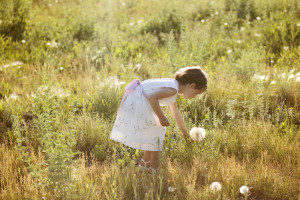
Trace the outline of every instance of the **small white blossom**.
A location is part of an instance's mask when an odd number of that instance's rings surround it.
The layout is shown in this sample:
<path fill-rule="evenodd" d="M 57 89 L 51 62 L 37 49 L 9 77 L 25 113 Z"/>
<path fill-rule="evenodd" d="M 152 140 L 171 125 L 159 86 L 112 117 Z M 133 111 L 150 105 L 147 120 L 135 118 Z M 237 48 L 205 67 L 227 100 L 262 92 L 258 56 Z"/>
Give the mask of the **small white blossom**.
<path fill-rule="evenodd" d="M 243 27 L 242 26 L 240 30 L 243 31 L 244 31 L 245 28 Z"/>
<path fill-rule="evenodd" d="M 297 26 L 298 28 L 300 25 L 300 23 L 298 23 Z M 1 21 L 0 23 L 1 25 Z"/>
<path fill-rule="evenodd" d="M 18 67 L 24 64 L 22 63 L 24 62 L 18 61 L 14 61 L 16 62 L 13 62 L 9 64 L 7 64 L 1 67 L 0 65 L 0 70 L 11 67 L 15 67 L 18 66 Z"/>
<path fill-rule="evenodd" d="M 260 37 L 261 35 L 257 33 L 255 33 L 254 36 L 256 37 Z"/>
<path fill-rule="evenodd" d="M 205 129 L 197 127 L 195 127 L 191 129 L 189 135 L 190 133 L 191 138 L 194 140 L 200 141 L 204 139 L 206 135 Z"/>
<path fill-rule="evenodd" d="M 276 81 L 271 81 L 270 85 L 271 84 L 272 85 L 276 84 Z"/>
<path fill-rule="evenodd" d="M 24 44 L 27 42 L 24 40 L 20 41 Z"/>
<path fill-rule="evenodd" d="M 289 46 L 285 46 L 284 49 L 286 52 L 289 48 Z"/>
<path fill-rule="evenodd" d="M 126 3 L 124 2 L 123 1 L 122 6 L 126 6 Z"/>
<path fill-rule="evenodd" d="M 295 81 L 296 82 L 300 82 L 300 77 L 297 77 Z"/>
<path fill-rule="evenodd" d="M 64 68 L 62 67 L 60 67 L 61 72 Z"/>
<path fill-rule="evenodd" d="M 237 40 L 237 43 L 240 44 L 243 42 L 241 40 Z"/>
<path fill-rule="evenodd" d="M 253 79 L 256 80 L 262 81 L 270 79 L 269 78 L 269 76 L 268 75 L 264 75 L 254 74 Z"/>
<path fill-rule="evenodd" d="M 134 22 L 132 22 L 131 21 L 130 26 L 133 26 L 134 24 Z"/>
<path fill-rule="evenodd" d="M 241 186 L 240 189 L 240 193 L 246 196 L 249 192 L 249 187 L 245 186 Z"/>
<path fill-rule="evenodd" d="M 203 19 L 202 18 L 201 23 L 204 23 L 206 21 Z"/>
<path fill-rule="evenodd" d="M 295 77 L 295 75 L 294 74 L 290 74 L 288 77 L 288 81 L 289 80 Z"/>
<path fill-rule="evenodd" d="M 140 20 L 139 19 L 138 24 L 141 24 L 143 21 L 144 20 Z"/>
<path fill-rule="evenodd" d="M 58 3 L 58 0 L 55 0 L 55 3 Z"/>
<path fill-rule="evenodd" d="M 48 4 L 49 7 L 52 7 L 52 4 Z"/>
<path fill-rule="evenodd" d="M 138 64 L 135 65 L 133 69 L 136 70 L 140 70 L 142 66 L 139 62 Z"/>
<path fill-rule="evenodd" d="M 282 73 L 281 76 L 281 78 L 286 78 L 286 73 Z"/>
<path fill-rule="evenodd" d="M 230 49 L 226 52 L 230 54 L 231 52 L 232 54 L 232 50 Z"/>
<path fill-rule="evenodd" d="M 259 21 L 262 19 L 258 16 L 256 19 Z"/>
<path fill-rule="evenodd" d="M 300 76 L 300 72 L 296 74 L 297 77 Z"/>
<path fill-rule="evenodd" d="M 9 98 L 9 99 L 13 99 L 14 100 L 18 99 L 18 95 L 16 93 L 12 93 Z"/>
<path fill-rule="evenodd" d="M 291 69 L 290 72 L 291 74 L 295 72 L 295 69 Z"/>
<path fill-rule="evenodd" d="M 168 191 L 171 193 L 175 191 L 173 187 L 168 187 Z"/>
<path fill-rule="evenodd" d="M 226 26 L 229 24 L 226 22 L 223 24 Z"/>
<path fill-rule="evenodd" d="M 218 191 L 221 190 L 222 187 L 220 183 L 218 182 L 214 182 L 210 185 L 210 189 L 214 191 Z"/>
<path fill-rule="evenodd" d="M 218 15 L 219 14 L 217 10 L 215 13 L 215 15 Z"/>
<path fill-rule="evenodd" d="M 274 60 L 269 61 L 273 64 L 274 62 Z"/>
<path fill-rule="evenodd" d="M 286 8 L 284 11 L 285 12 L 287 12 Z"/>

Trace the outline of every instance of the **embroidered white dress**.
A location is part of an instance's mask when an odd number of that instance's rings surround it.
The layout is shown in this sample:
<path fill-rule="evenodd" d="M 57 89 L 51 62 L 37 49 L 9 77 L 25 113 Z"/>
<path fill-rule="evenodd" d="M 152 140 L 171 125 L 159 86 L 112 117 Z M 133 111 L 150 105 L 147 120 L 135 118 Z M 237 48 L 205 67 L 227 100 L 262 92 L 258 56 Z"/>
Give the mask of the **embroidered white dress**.
<path fill-rule="evenodd" d="M 157 91 L 162 88 L 173 88 L 177 90 L 176 94 L 170 97 L 159 100 L 160 106 L 167 106 L 171 104 L 176 101 L 179 87 L 177 80 L 172 79 L 168 78 L 164 78 L 160 79 L 150 79 L 142 82 L 136 83 L 131 83 L 127 86 L 128 88 L 134 84 L 136 85 L 130 89 L 126 95 L 126 92 L 122 101 L 116 117 L 112 131 L 110 137 L 111 139 L 124 144 L 128 146 L 133 148 L 138 149 L 149 151 L 161 151 L 163 146 L 163 142 L 165 138 L 166 127 L 161 126 L 158 118 L 154 112 L 150 104 L 145 96 L 149 95 Z"/>

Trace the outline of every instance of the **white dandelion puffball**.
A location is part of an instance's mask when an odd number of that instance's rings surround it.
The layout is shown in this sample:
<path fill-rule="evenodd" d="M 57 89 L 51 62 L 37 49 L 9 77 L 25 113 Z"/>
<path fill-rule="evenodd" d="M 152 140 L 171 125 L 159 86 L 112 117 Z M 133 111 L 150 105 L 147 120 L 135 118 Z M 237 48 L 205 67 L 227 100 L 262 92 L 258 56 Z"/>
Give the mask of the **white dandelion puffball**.
<path fill-rule="evenodd" d="M 218 182 L 214 182 L 210 185 L 210 189 L 214 191 L 218 191 L 221 190 L 222 187 L 220 183 Z"/>
<path fill-rule="evenodd" d="M 190 130 L 190 135 L 193 140 L 195 140 L 200 141 L 204 139 L 206 134 L 204 129 L 203 128 L 195 127 Z"/>
<path fill-rule="evenodd" d="M 172 187 L 168 187 L 168 191 L 171 193 L 174 192 L 174 188 Z"/>
<path fill-rule="evenodd" d="M 240 193 L 244 195 L 247 195 L 249 192 L 249 187 L 247 186 L 241 186 L 240 189 Z"/>

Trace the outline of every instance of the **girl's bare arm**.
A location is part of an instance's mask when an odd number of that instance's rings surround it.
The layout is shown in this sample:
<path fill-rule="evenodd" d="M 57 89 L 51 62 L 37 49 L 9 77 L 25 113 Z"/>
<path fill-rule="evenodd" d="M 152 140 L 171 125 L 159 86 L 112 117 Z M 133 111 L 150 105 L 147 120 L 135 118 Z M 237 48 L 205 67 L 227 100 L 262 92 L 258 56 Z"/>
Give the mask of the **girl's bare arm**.
<path fill-rule="evenodd" d="M 169 126 L 170 124 L 168 120 L 162 111 L 160 106 L 159 103 L 159 99 L 170 97 L 176 94 L 176 89 L 170 88 L 163 88 L 155 92 L 150 95 L 147 96 L 147 98 L 153 110 L 159 119 L 162 126 Z"/>
<path fill-rule="evenodd" d="M 179 128 L 183 134 L 184 136 L 188 136 L 188 135 L 185 125 L 184 121 L 180 112 L 179 111 L 177 104 L 177 102 L 174 102 L 174 103 L 170 105 L 170 107 L 172 115 L 174 118 Z"/>

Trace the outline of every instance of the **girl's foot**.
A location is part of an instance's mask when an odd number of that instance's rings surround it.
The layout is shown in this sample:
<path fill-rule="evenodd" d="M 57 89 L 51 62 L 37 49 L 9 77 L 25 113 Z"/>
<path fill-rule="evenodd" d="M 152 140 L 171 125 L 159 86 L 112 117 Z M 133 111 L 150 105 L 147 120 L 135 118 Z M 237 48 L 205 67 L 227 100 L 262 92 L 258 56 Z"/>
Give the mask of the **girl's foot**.
<path fill-rule="evenodd" d="M 143 158 L 142 157 L 141 162 L 144 164 L 142 165 L 139 164 L 138 166 L 140 171 L 144 171 L 148 169 L 147 164 L 149 163 L 150 166 L 150 161 L 145 162 Z"/>

